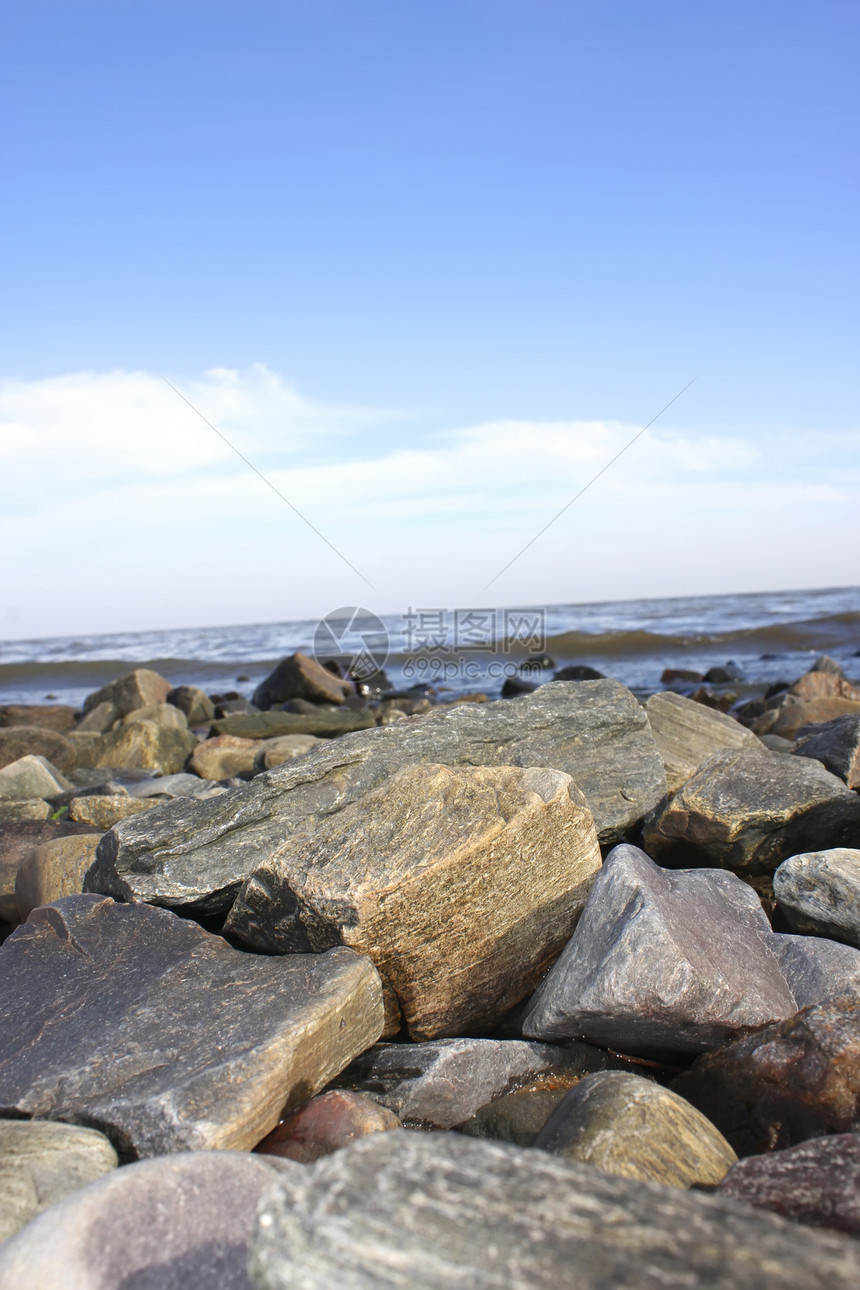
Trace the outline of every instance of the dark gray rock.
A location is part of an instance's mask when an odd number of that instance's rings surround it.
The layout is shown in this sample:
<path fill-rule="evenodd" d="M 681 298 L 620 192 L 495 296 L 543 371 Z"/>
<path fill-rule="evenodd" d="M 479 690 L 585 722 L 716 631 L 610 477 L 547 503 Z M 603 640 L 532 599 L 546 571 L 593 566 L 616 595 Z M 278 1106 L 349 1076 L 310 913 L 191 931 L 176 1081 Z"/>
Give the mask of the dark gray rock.
<path fill-rule="evenodd" d="M 549 1041 L 576 1037 L 623 1052 L 670 1058 L 705 1051 L 743 1028 L 790 1016 L 796 1011 L 796 1003 L 769 944 L 773 933 L 752 888 L 732 875 L 717 870 L 669 871 L 660 869 L 641 851 L 627 844 L 614 849 L 606 859 L 590 893 L 575 933 L 533 998 L 521 1026 L 527 1038 Z"/>
<path fill-rule="evenodd" d="M 792 855 L 779 866 L 773 877 L 774 894 L 789 924 L 799 931 L 837 938 L 854 946 L 860 946 L 860 849 L 835 848 Z"/>
<path fill-rule="evenodd" d="M 828 722 L 801 727 L 792 749 L 796 755 L 818 760 L 832 773 L 844 781 L 850 789 L 860 788 L 860 714 L 849 714 Z"/>
<path fill-rule="evenodd" d="M 166 697 L 166 701 L 180 709 L 185 715 L 189 727 L 206 724 L 215 717 L 215 707 L 208 695 L 200 688 L 189 685 L 183 685 L 170 690 Z"/>
<path fill-rule="evenodd" d="M 852 1133 L 811 1139 L 792 1148 L 746 1158 L 731 1169 L 719 1187 L 720 1194 L 781 1215 L 799 1222 L 860 1236 L 860 1134 Z"/>
<path fill-rule="evenodd" d="M 268 710 L 275 704 L 297 698 L 317 703 L 341 703 L 355 691 L 352 683 L 335 675 L 310 656 L 298 652 L 281 661 L 267 678 L 258 685 L 254 693 L 254 703 L 259 709 Z"/>
<path fill-rule="evenodd" d="M 124 1156 L 146 1156 L 202 1148 L 250 1148 L 275 1126 L 286 1105 L 305 1101 L 381 1035 L 383 1014 L 380 980 L 370 961 L 342 948 L 320 955 L 273 958 L 244 954 L 191 922 L 146 905 L 121 905 L 100 897 L 71 896 L 36 909 L 0 949 L 0 968 L 6 989 L 0 1005 L 0 1114 L 64 1120 L 102 1128 Z"/>
<path fill-rule="evenodd" d="M 818 936 L 803 935 L 775 934 L 770 943 L 797 1003 L 799 1009 L 847 994 L 860 995 L 860 949 Z"/>
<path fill-rule="evenodd" d="M 11 1236 L 40 1212 L 116 1167 L 118 1163 L 116 1152 L 107 1138 L 96 1130 L 65 1124 L 23 1120 L 0 1120 L 0 1242 Z"/>
<path fill-rule="evenodd" d="M 276 1183 L 261 1204 L 250 1266 L 257 1290 L 467 1290 L 665 1290 L 707 1286 L 719 1290 L 854 1290 L 860 1276 L 860 1247 L 840 1236 L 806 1230 L 725 1199 L 605 1175 L 592 1167 L 503 1144 L 479 1141 L 455 1134 L 394 1132 L 370 1136 Z"/>
<path fill-rule="evenodd" d="M 656 806 L 666 793 L 665 773 L 644 711 L 632 694 L 617 682 L 607 681 L 547 684 L 533 695 L 481 705 L 463 705 L 410 722 L 348 735 L 257 777 L 244 789 L 204 803 L 172 802 L 144 820 L 127 820 L 106 836 L 88 880 L 90 888 L 121 897 L 215 913 L 229 908 L 242 881 L 292 833 L 313 831 L 317 822 L 368 792 L 403 766 L 430 762 L 454 765 L 503 765 L 551 767 L 569 772 L 586 797 L 603 843 L 616 839 Z"/>
<path fill-rule="evenodd" d="M 568 665 L 555 672 L 554 681 L 571 682 L 580 682 L 588 680 L 605 679 L 605 674 L 590 666 L 591 665 Z"/>

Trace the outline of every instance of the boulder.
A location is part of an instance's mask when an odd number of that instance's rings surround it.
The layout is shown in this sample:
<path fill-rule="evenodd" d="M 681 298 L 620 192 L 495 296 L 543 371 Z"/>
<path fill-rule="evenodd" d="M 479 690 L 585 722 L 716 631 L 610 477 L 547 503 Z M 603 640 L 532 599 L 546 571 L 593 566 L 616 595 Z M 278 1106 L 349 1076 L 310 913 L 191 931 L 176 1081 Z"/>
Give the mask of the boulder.
<path fill-rule="evenodd" d="M 319 1094 L 289 1116 L 256 1147 L 258 1153 L 283 1157 L 307 1164 L 342 1148 L 358 1138 L 369 1134 L 402 1128 L 401 1121 L 393 1112 L 359 1093 L 338 1089 Z"/>
<path fill-rule="evenodd" d="M 312 735 L 288 735 L 257 742 L 254 760 L 254 772 L 260 772 L 271 769 L 308 752 L 322 741 L 319 737 Z"/>
<path fill-rule="evenodd" d="M 813 700 L 837 698 L 860 702 L 860 690 L 844 678 L 840 671 L 836 672 L 819 669 L 813 669 L 806 673 L 789 687 L 788 693 L 805 700 Z"/>
<path fill-rule="evenodd" d="M 295 698 L 302 698 L 311 702 L 340 704 L 355 691 L 352 683 L 337 676 L 308 655 L 299 652 L 282 660 L 268 677 L 258 685 L 254 693 L 253 702 L 260 710 L 268 710 L 278 703 Z"/>
<path fill-rule="evenodd" d="M 294 834 L 247 878 L 225 923 L 225 934 L 266 953 L 316 952 L 341 943 L 369 956 L 395 992 L 411 1037 L 417 1040 L 489 1030 L 532 989 L 569 936 L 602 860 L 588 804 L 569 776 L 560 771 L 509 767 L 452 767 L 427 765 L 405 768 L 380 787 L 318 825 L 313 835 Z"/>
<path fill-rule="evenodd" d="M 534 1141 L 535 1148 L 589 1164 L 609 1174 L 681 1188 L 719 1183 L 738 1158 L 721 1133 L 698 1111 L 678 1095 L 649 1080 L 630 1073 L 604 1071 L 587 1075 L 558 1105 Z"/>
<path fill-rule="evenodd" d="M 773 880 L 774 895 L 790 926 L 799 931 L 838 939 L 860 948 L 860 849 L 834 848 L 789 856 L 776 870 Z"/>
<path fill-rule="evenodd" d="M 553 681 L 570 682 L 577 682 L 604 679 L 606 675 L 590 665 L 569 665 L 561 668 L 554 673 Z"/>
<path fill-rule="evenodd" d="M 860 949 L 818 936 L 775 934 L 770 943 L 797 1003 L 798 1009 L 844 995 L 854 994 L 860 998 Z"/>
<path fill-rule="evenodd" d="M 47 819 L 38 821 L 0 822 L 0 922 L 16 923 L 20 920 L 15 893 L 18 870 L 38 846 L 53 839 L 78 834 L 88 834 L 92 831 L 85 825 Z"/>
<path fill-rule="evenodd" d="M 87 824 L 102 833 L 120 821 L 151 809 L 159 804 L 157 799 L 139 799 L 125 795 L 112 795 L 100 794 L 75 796 L 69 807 L 69 820 Z"/>
<path fill-rule="evenodd" d="M 188 727 L 208 724 L 215 716 L 215 707 L 208 695 L 200 688 L 189 685 L 184 685 L 170 690 L 166 698 L 167 702 L 173 705 L 184 713 Z"/>
<path fill-rule="evenodd" d="M 60 771 L 42 756 L 37 754 L 28 754 L 15 761 L 0 768 L 0 798 L 23 799 L 46 798 L 71 787 Z"/>
<path fill-rule="evenodd" d="M 407 764 L 550 766 L 571 774 L 588 801 L 604 844 L 633 827 L 666 796 L 665 774 L 644 710 L 626 688 L 611 680 L 573 684 L 549 683 L 533 695 L 481 705 L 466 705 L 409 722 L 348 735 L 255 778 L 247 787 L 205 803 L 175 802 L 157 815 L 123 822 L 104 841 L 91 877 L 93 888 L 126 899 L 139 899 L 211 913 L 228 910 L 242 881 L 292 833 L 314 832 L 319 822 L 363 796 Z"/>
<path fill-rule="evenodd" d="M 188 730 L 188 724 L 183 712 L 177 707 L 165 702 L 158 704 L 152 704 L 132 711 L 122 718 L 122 724 L 127 725 L 142 721 L 151 721 L 162 728 L 171 729 Z"/>
<path fill-rule="evenodd" d="M 807 699 L 789 693 L 779 705 L 766 711 L 753 721 L 752 728 L 757 735 L 772 734 L 793 740 L 801 729 L 807 726 L 828 723 L 842 717 L 860 715 L 860 702 L 842 697 Z"/>
<path fill-rule="evenodd" d="M 98 832 L 82 833 L 53 839 L 32 850 L 19 866 L 15 879 L 14 894 L 20 918 L 25 921 L 34 908 L 83 891 L 83 878 L 93 859 L 102 834 Z"/>
<path fill-rule="evenodd" d="M 166 775 L 181 771 L 198 744 L 195 737 L 190 731 L 162 727 L 149 720 L 141 720 L 118 728 L 98 737 L 98 742 L 88 759 L 89 765 L 111 767 L 151 769 Z"/>
<path fill-rule="evenodd" d="M 79 715 L 78 711 L 71 705 L 13 705 L 0 705 L 0 728 L 20 726 L 37 727 L 66 734 L 73 728 Z"/>
<path fill-rule="evenodd" d="M 830 772 L 843 780 L 849 788 L 860 789 L 860 713 L 837 718 L 836 720 L 802 728 L 798 731 L 793 750 L 796 755 L 813 758 L 821 762 Z"/>
<path fill-rule="evenodd" d="M 71 769 L 75 760 L 75 746 L 66 736 L 53 730 L 20 724 L 0 729 L 0 767 L 5 767 L 30 754 L 41 756 L 62 772 Z"/>
<path fill-rule="evenodd" d="M 74 728 L 73 733 L 80 734 L 89 733 L 102 734 L 109 730 L 122 719 L 119 708 L 112 702 L 106 700 L 98 703 L 85 714 Z"/>
<path fill-rule="evenodd" d="M 452 1286 L 481 1290 L 541 1290 L 575 1285 L 576 1290 L 665 1290 L 669 1287 L 706 1287 L 721 1290 L 854 1290 L 860 1276 L 860 1246 L 834 1234 L 812 1231 L 725 1199 L 606 1175 L 589 1166 L 504 1144 L 480 1141 L 455 1134 L 398 1132 L 373 1135 L 278 1181 L 262 1202 L 251 1247 L 251 1274 L 258 1290 L 452 1290 Z"/>
<path fill-rule="evenodd" d="M 113 703 L 121 716 L 151 704 L 160 704 L 165 702 L 172 687 L 168 681 L 157 673 L 149 669 L 137 668 L 89 695 L 82 706 L 85 716 L 100 703 L 105 702 Z"/>
<path fill-rule="evenodd" d="M 0 798 L 0 823 L 21 822 L 31 820 L 46 820 L 52 815 L 52 809 L 48 802 L 41 798 Z"/>
<path fill-rule="evenodd" d="M 580 1082 L 582 1075 L 572 1071 L 568 1073 L 560 1072 L 503 1094 L 477 1111 L 459 1127 L 458 1131 L 473 1137 L 512 1143 L 519 1146 L 530 1147 L 552 1113 L 568 1092 Z"/>
<path fill-rule="evenodd" d="M 641 850 L 625 844 L 610 852 L 595 882 L 574 935 L 535 994 L 522 1021 L 522 1032 L 529 1038 L 548 1041 L 578 1038 L 625 1053 L 641 1053 L 650 1058 L 675 1058 L 707 1050 L 743 1028 L 793 1015 L 797 1006 L 769 942 L 773 935 L 754 890 L 735 876 L 716 870 L 671 871 L 659 869 Z"/>
<path fill-rule="evenodd" d="M 255 770 L 255 758 L 260 745 L 258 741 L 229 735 L 219 735 L 198 743 L 188 762 L 189 770 L 203 779 L 216 780 L 236 777 L 251 778 Z"/>
<path fill-rule="evenodd" d="M 226 716 L 213 722 L 211 728 L 212 733 L 259 740 L 268 740 L 274 737 L 312 735 L 322 738 L 330 738 L 375 727 L 374 715 L 368 710 L 346 710 L 319 708 L 311 705 L 313 710 L 309 713 L 269 712 L 247 715 L 239 714 Z"/>
<path fill-rule="evenodd" d="M 0 1004 L 0 1113 L 99 1125 L 126 1158 L 200 1149 L 251 1148 L 277 1124 L 282 1114 L 314 1093 L 380 1036 L 383 1016 L 381 984 L 370 961 L 343 947 L 326 954 L 273 957 L 244 954 L 190 921 L 147 905 L 120 905 L 98 896 L 71 896 L 34 910 L 0 948 L 0 964 L 7 990 Z"/>
<path fill-rule="evenodd" d="M 655 860 L 673 867 L 709 865 L 752 876 L 771 873 L 786 857 L 812 847 L 850 846 L 860 839 L 860 800 L 845 784 L 812 760 L 771 752 L 763 748 L 743 748 L 718 753 L 706 760 L 657 817 L 644 828 L 644 845 Z"/>
<path fill-rule="evenodd" d="M 646 710 L 657 747 L 665 765 L 668 790 L 673 793 L 685 783 L 708 757 L 723 749 L 756 745 L 756 736 L 729 716 L 675 693 L 667 691 L 651 695 L 646 704 Z"/>
<path fill-rule="evenodd" d="M 0 1242 L 11 1236 L 40 1212 L 116 1167 L 118 1163 L 116 1152 L 108 1139 L 97 1130 L 64 1124 L 24 1120 L 0 1120 Z"/>
<path fill-rule="evenodd" d="M 860 1236 L 860 1134 L 852 1133 L 811 1139 L 788 1149 L 746 1158 L 733 1166 L 720 1185 L 719 1194 L 781 1215 L 795 1221 Z"/>

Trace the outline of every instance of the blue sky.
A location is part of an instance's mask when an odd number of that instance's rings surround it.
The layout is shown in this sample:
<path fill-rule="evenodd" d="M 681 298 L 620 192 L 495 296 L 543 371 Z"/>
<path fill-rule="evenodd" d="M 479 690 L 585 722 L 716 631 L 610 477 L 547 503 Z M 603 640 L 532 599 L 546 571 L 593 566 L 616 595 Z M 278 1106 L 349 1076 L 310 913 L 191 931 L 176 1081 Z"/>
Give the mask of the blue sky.
<path fill-rule="evenodd" d="M 164 373 L 367 575 L 383 612 L 413 603 L 463 604 L 694 375 L 695 385 L 493 589 L 502 605 L 856 582 L 858 447 L 858 9 L 853 3 L 476 0 L 140 4 L 8 0 L 2 11 L 0 275 L 0 537 L 8 558 L 0 591 L 0 634 L 12 637 L 311 616 L 371 593 L 158 379 Z M 69 573 L 95 565 L 110 595 Z"/>

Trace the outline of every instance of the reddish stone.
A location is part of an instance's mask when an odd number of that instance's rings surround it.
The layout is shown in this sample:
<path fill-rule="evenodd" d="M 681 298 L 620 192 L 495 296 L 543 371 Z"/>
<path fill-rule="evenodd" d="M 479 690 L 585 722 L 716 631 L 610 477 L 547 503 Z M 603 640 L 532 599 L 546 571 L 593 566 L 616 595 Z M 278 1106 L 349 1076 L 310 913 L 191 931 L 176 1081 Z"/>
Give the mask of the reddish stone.
<path fill-rule="evenodd" d="M 786 1150 L 750 1157 L 735 1164 L 718 1187 L 720 1193 L 801 1222 L 860 1236 L 860 1134 L 848 1133 L 812 1139 Z"/>
<path fill-rule="evenodd" d="M 402 1128 L 402 1123 L 395 1113 L 361 1094 L 347 1090 L 332 1090 L 314 1098 L 279 1124 L 255 1149 L 258 1153 L 286 1157 L 302 1163 L 310 1163 L 347 1145 L 356 1139 L 373 1133 Z"/>

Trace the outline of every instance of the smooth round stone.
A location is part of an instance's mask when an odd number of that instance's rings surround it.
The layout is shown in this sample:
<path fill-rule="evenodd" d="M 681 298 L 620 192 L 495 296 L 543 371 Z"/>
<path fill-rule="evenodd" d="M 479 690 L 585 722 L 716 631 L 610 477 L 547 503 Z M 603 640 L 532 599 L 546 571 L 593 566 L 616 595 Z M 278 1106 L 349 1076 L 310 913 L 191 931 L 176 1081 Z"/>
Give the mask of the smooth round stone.
<path fill-rule="evenodd" d="M 363 1095 L 349 1090 L 331 1090 L 314 1098 L 286 1119 L 257 1146 L 256 1151 L 263 1154 L 285 1157 L 303 1163 L 310 1163 L 347 1145 L 358 1138 L 369 1134 L 402 1128 L 402 1122 L 394 1112 Z"/>

